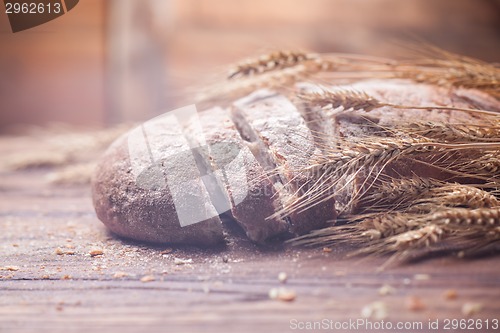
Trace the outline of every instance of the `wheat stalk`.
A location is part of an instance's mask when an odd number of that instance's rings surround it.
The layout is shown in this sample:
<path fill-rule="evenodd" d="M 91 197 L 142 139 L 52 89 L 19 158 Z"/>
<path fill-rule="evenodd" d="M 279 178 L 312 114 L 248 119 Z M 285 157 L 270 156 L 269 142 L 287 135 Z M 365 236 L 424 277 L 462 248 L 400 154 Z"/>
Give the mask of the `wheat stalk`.
<path fill-rule="evenodd" d="M 427 247 L 438 242 L 440 240 L 441 240 L 445 232 L 442 228 L 436 225 L 427 225 L 415 230 L 407 231 L 387 238 L 384 242 L 387 246 L 386 251 L 398 251 L 405 250 L 411 248 Z"/>
<path fill-rule="evenodd" d="M 419 135 L 431 139 L 457 143 L 462 142 L 496 142 L 500 141 L 500 127 L 494 126 L 480 126 L 476 125 L 454 124 L 439 122 L 417 122 L 402 126 L 397 127 L 398 130 L 407 134 Z"/>
<path fill-rule="evenodd" d="M 422 82 L 440 85 L 479 89 L 499 99 L 500 95 L 500 69 L 494 65 L 475 59 L 451 53 L 430 45 L 426 45 L 418 49 L 427 51 L 430 57 L 401 62 L 393 67 L 392 71 L 396 77 L 410 78 L 418 82 Z"/>
<path fill-rule="evenodd" d="M 353 90 L 333 90 L 318 86 L 319 90 L 302 92 L 296 95 L 309 106 L 316 106 L 333 109 L 341 107 L 345 110 L 361 110 L 370 111 L 385 105 L 366 93 Z"/>
<path fill-rule="evenodd" d="M 350 71 L 358 71 L 366 68 L 367 64 L 370 64 L 372 70 L 376 70 L 380 66 L 385 69 L 389 65 L 395 64 L 394 60 L 384 58 L 362 55 L 343 53 L 317 54 L 303 52 L 295 50 L 279 50 L 261 56 L 256 58 L 250 58 L 234 66 L 229 72 L 227 79 L 244 79 L 253 76 L 269 72 L 279 72 L 287 68 L 303 65 L 306 73 L 313 74 L 321 72 Z"/>
<path fill-rule="evenodd" d="M 467 108 L 463 108 L 451 106 L 429 106 L 403 105 L 383 102 L 370 95 L 365 92 L 343 89 L 334 90 L 321 86 L 317 86 L 315 90 L 311 91 L 311 90 L 299 92 L 297 95 L 300 99 L 307 103 L 308 106 L 319 106 L 325 108 L 337 108 L 342 106 L 345 112 L 349 110 L 354 111 L 363 110 L 368 112 L 381 107 L 389 107 L 399 109 L 411 109 L 434 110 L 451 110 L 496 116 L 500 116 L 500 113 L 493 111 Z"/>
<path fill-rule="evenodd" d="M 240 77 L 245 77 L 283 69 L 296 66 L 310 60 L 318 59 L 316 55 L 306 53 L 298 51 L 278 51 L 253 59 L 249 59 L 235 66 L 230 72 L 227 79 L 232 79 Z"/>
<path fill-rule="evenodd" d="M 482 155 L 470 160 L 466 160 L 459 164 L 453 168 L 465 173 L 473 173 L 479 175 L 484 175 L 492 177 L 491 180 L 494 181 L 499 182 L 498 176 L 500 175 L 500 150 L 495 150 L 491 151 L 488 151 L 483 154 Z"/>
<path fill-rule="evenodd" d="M 396 209 L 403 209 L 412 204 L 415 199 L 420 198 L 430 191 L 433 188 L 438 187 L 443 185 L 443 182 L 432 179 L 420 177 L 414 177 L 410 178 L 389 178 L 388 180 L 384 180 L 373 186 L 372 190 L 370 191 L 360 199 L 360 206 L 366 211 Z"/>
<path fill-rule="evenodd" d="M 494 226 L 500 226 L 500 207 L 495 207 L 493 208 L 480 208 L 476 209 L 458 208 L 452 208 L 430 214 L 426 219 L 429 223 L 449 225 L 457 225 Z"/>
<path fill-rule="evenodd" d="M 459 184 L 451 184 L 431 189 L 425 194 L 428 197 L 412 201 L 412 204 L 430 204 L 454 207 L 466 207 L 470 209 L 477 208 L 488 208 L 500 206 L 499 200 L 495 196 L 484 190 L 471 186 Z"/>

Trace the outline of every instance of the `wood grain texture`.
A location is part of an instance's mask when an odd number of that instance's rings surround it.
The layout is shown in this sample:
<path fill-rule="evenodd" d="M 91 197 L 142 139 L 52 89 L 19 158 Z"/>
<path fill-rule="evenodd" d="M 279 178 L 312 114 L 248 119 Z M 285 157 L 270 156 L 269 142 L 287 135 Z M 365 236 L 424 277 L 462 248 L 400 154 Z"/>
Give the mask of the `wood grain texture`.
<path fill-rule="evenodd" d="M 465 303 L 482 303 L 482 310 L 471 318 L 500 319 L 500 257 L 481 258 L 474 261 L 440 257 L 409 265 L 390 268 L 377 273 L 377 268 L 388 258 L 345 258 L 343 248 L 325 252 L 320 249 L 260 249 L 245 240 L 236 241 L 222 249 L 176 248 L 135 243 L 115 237 L 97 220 L 91 203 L 89 187 L 81 185 L 56 186 L 46 182 L 48 169 L 0 173 L 0 313 L 0 332 L 135 332 L 141 329 L 153 332 L 256 332 L 291 332 L 290 321 L 346 320 L 362 318 L 362 308 L 379 300 L 387 306 L 387 321 L 422 321 L 425 329 L 429 319 L 457 318 L 466 318 L 460 310 Z M 282 286 L 294 291 L 298 297 L 292 302 L 273 300 L 268 297 L 269 290 Z M 418 296 L 426 307 L 420 311 L 409 310 L 407 303 L 409 296 Z M 378 291 L 385 283 L 394 288 L 394 293 L 382 297 Z M 0 154 L 10 150 L 13 141 L 0 140 Z M 452 301 L 442 295 L 449 289 L 456 290 L 458 297 Z M 277 279 L 280 272 L 287 273 L 288 280 L 284 285 Z M 103 250 L 103 254 L 91 257 L 90 252 L 95 249 Z M 154 281 L 141 283 L 141 277 L 154 276 Z M 193 261 L 181 265 L 179 259 Z"/>

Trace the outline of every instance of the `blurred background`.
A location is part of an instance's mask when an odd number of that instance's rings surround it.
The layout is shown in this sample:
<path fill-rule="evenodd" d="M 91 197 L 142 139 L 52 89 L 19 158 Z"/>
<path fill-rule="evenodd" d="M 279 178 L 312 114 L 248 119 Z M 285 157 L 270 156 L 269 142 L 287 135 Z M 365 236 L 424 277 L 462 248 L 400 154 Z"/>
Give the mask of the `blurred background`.
<path fill-rule="evenodd" d="M 38 27 L 13 34 L 3 9 L 0 16 L 0 133 L 6 133 L 24 124 L 41 125 L 57 122 L 86 127 L 99 128 L 123 122 L 141 121 L 190 102 L 189 97 L 197 87 L 203 86 L 224 75 L 229 65 L 241 59 L 278 49 L 297 49 L 318 52 L 346 52 L 397 57 L 399 52 L 394 41 L 418 37 L 445 49 L 492 62 L 500 62 L 500 1 L 496 0 L 279 0 L 268 1 L 255 0 L 83 0 L 66 15 Z"/>

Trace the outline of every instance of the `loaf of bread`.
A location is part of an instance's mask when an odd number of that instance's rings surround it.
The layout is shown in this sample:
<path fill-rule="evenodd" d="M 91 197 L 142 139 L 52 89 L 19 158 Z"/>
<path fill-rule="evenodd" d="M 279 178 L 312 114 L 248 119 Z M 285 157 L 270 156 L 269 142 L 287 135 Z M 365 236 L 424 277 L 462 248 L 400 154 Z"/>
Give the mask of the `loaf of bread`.
<path fill-rule="evenodd" d="M 432 47 L 424 47 L 427 57 L 401 61 L 345 54 L 310 54 L 281 51 L 244 62 L 231 71 L 226 81 L 202 92 L 200 111 L 192 106 L 168 112 L 143 124 L 116 141 L 102 159 L 92 180 L 93 199 L 98 218 L 118 235 L 147 242 L 210 246 L 245 237 L 259 244 L 286 240 L 293 245 L 314 246 L 336 246 L 347 244 L 359 254 L 393 254 L 390 262 L 409 259 L 435 252 L 455 252 L 463 256 L 500 250 L 500 71 L 496 65 L 457 55 Z"/>
<path fill-rule="evenodd" d="M 468 112 L 466 108 L 500 112 L 500 102 L 480 91 L 461 88 L 446 88 L 404 80 L 367 80 L 343 86 L 325 86 L 297 83 L 292 94 L 277 90 L 258 90 L 223 107 L 216 107 L 200 112 L 185 111 L 168 113 L 147 122 L 117 140 L 104 155 L 92 180 L 93 201 L 99 219 L 112 231 L 121 236 L 147 242 L 208 246 L 224 242 L 228 223 L 237 223 L 252 241 L 262 244 L 276 237 L 287 238 L 303 235 L 313 230 L 326 228 L 335 223 L 338 215 L 347 216 L 364 211 L 363 200 L 384 179 L 423 177 L 439 181 L 477 181 L 474 177 L 444 166 L 463 157 L 484 154 L 478 149 L 450 149 L 437 145 L 422 132 L 400 132 L 409 126 L 436 124 L 463 124 L 477 128 L 491 123 L 491 119 L 481 113 Z M 318 96 L 325 92 L 345 94 L 342 102 L 325 103 Z M 391 148 L 391 158 L 381 157 L 377 149 Z M 366 106 L 353 104 L 348 97 L 365 99 Z M 426 154 L 434 146 L 441 154 Z M 487 177 L 480 176 L 481 182 L 488 183 Z M 411 154 L 403 150 L 413 145 Z M 397 144 L 389 142 L 397 135 Z"/>

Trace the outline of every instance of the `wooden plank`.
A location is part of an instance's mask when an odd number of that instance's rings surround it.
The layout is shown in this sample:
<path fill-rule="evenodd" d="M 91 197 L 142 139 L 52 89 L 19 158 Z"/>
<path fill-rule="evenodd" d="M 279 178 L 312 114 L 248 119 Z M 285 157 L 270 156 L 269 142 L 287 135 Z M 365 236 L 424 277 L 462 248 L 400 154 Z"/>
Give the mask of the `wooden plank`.
<path fill-rule="evenodd" d="M 445 319 L 465 318 L 461 307 L 466 303 L 481 303 L 482 309 L 471 318 L 500 319 L 500 257 L 490 257 L 473 260 L 437 257 L 424 262 L 390 268 L 380 272 L 376 270 L 388 258 L 346 258 L 341 248 L 327 253 L 319 249 L 260 249 L 247 241 L 235 242 L 222 249 L 175 248 L 142 244 L 117 238 L 107 232 L 94 215 L 88 186 L 58 186 L 47 183 L 45 178 L 50 169 L 0 173 L 0 254 L 0 332 L 82 332 L 96 329 L 108 332 L 136 331 L 140 328 L 161 332 L 202 331 L 206 332 L 249 331 L 276 332 L 293 331 L 296 325 L 324 320 L 323 325 L 362 319 L 363 308 L 374 302 L 381 302 L 386 306 L 387 322 L 407 321 L 422 323 L 424 329 L 412 331 L 428 331 L 429 320 L 439 319 L 442 328 Z M 296 292 L 295 301 L 287 302 L 269 299 L 269 290 L 283 287 Z M 411 296 L 418 296 L 425 306 L 419 311 L 410 310 L 407 304 Z M 378 292 L 385 283 L 394 288 L 393 293 L 382 297 Z M 456 290 L 458 297 L 452 301 L 443 295 L 450 289 Z M 277 279 L 280 272 L 285 272 L 289 279 L 283 284 Z M 104 254 L 92 257 L 89 253 L 96 248 L 102 250 Z M 141 283 L 141 277 L 154 276 L 154 281 Z M 374 332 L 363 326 L 356 331 Z M 193 262 L 179 265 L 179 259 Z M 0 153 L 8 149 L 0 144 Z"/>

